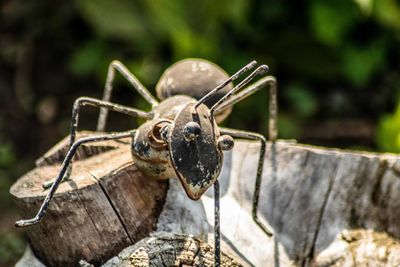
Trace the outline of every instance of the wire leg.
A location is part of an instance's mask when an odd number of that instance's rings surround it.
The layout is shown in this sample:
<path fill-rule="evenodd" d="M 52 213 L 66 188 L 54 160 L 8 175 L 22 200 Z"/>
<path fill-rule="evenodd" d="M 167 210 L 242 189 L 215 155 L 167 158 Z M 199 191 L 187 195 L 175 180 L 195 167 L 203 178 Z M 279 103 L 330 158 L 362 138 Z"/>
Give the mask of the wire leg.
<path fill-rule="evenodd" d="M 71 163 L 71 161 L 77 150 L 79 146 L 85 143 L 92 142 L 102 141 L 107 140 L 112 140 L 124 138 L 129 137 L 134 135 L 135 131 L 116 133 L 98 136 L 83 138 L 74 143 L 70 148 L 64 160 L 59 174 L 52 185 L 41 206 L 35 217 L 31 219 L 17 221 L 15 224 L 16 227 L 23 227 L 32 225 L 37 223 L 43 218 L 51 200 L 60 183 L 64 177 Z"/>
<path fill-rule="evenodd" d="M 220 105 L 216 108 L 215 112 L 216 114 L 230 107 L 239 102 L 250 95 L 267 86 L 270 85 L 269 98 L 269 133 L 268 139 L 271 141 L 276 141 L 278 134 L 278 129 L 277 125 L 278 117 L 277 88 L 277 82 L 275 77 L 271 76 L 266 76 L 238 93 L 233 95 Z"/>
<path fill-rule="evenodd" d="M 116 104 L 111 102 L 99 100 L 94 98 L 86 97 L 81 97 L 76 99 L 73 106 L 72 113 L 70 131 L 70 147 L 73 145 L 76 139 L 76 134 L 78 126 L 80 108 L 88 105 L 93 106 L 99 108 L 105 108 L 105 109 L 117 112 L 131 116 L 144 118 L 147 119 L 152 119 L 153 117 L 152 113 L 148 113 L 137 109 Z M 64 178 L 61 180 L 63 181 L 67 180 L 72 170 L 72 165 L 69 165 L 68 169 L 65 173 Z M 53 180 L 47 181 L 43 183 L 42 187 L 45 189 L 49 188 L 53 184 Z"/>
<path fill-rule="evenodd" d="M 220 199 L 219 182 L 217 179 L 214 184 L 214 237 L 215 257 L 215 266 L 218 267 L 220 266 L 221 257 L 220 244 Z"/>
<path fill-rule="evenodd" d="M 110 63 L 106 80 L 103 97 L 103 101 L 110 101 L 113 88 L 112 84 L 115 76 L 115 70 L 117 70 L 133 87 L 139 94 L 143 96 L 145 100 L 151 104 L 153 108 L 158 105 L 158 101 L 156 99 L 144 86 L 120 61 L 115 60 Z M 98 120 L 97 131 L 105 131 L 106 123 L 108 115 L 108 110 L 105 108 L 101 108 Z"/>
<path fill-rule="evenodd" d="M 91 106 L 108 110 L 128 115 L 130 116 L 143 118 L 148 120 L 153 118 L 153 113 L 146 112 L 133 108 L 117 104 L 110 102 L 88 97 L 81 97 L 76 100 L 75 101 L 73 106 L 71 122 L 70 137 L 70 146 L 74 143 L 76 137 L 76 133 L 78 125 L 79 115 L 80 108 L 84 106 Z"/>
<path fill-rule="evenodd" d="M 72 172 L 72 158 L 68 165 L 67 170 L 66 169 L 65 173 L 62 178 L 60 183 L 64 182 L 70 179 L 70 175 Z M 42 187 L 43 189 L 47 189 L 51 187 L 55 181 L 56 180 L 50 180 L 43 182 Z"/>
<path fill-rule="evenodd" d="M 252 211 L 252 215 L 253 219 L 258 226 L 265 232 L 267 236 L 271 237 L 273 235 L 271 230 L 259 220 L 257 211 L 258 211 L 259 198 L 262 179 L 262 175 L 264 162 L 264 158 L 266 149 L 266 141 L 264 136 L 260 134 L 251 132 L 244 131 L 233 129 L 224 128 L 220 128 L 221 135 L 226 134 L 231 136 L 235 138 L 239 138 L 251 140 L 257 140 L 261 141 L 261 145 L 257 169 L 257 173 L 254 190 L 253 195 Z"/>

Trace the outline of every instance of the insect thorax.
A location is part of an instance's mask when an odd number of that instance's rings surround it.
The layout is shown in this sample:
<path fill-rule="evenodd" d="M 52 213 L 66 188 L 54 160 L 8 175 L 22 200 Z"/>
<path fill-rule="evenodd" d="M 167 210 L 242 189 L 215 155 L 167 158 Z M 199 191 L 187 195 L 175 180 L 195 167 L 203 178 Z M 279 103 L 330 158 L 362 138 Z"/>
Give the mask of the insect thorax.
<path fill-rule="evenodd" d="M 160 133 L 161 128 L 172 123 L 180 110 L 188 103 L 197 101 L 194 98 L 182 95 L 178 95 L 169 98 L 161 102 L 158 106 L 153 109 L 154 115 L 154 119 L 146 122 L 139 127 L 132 141 L 131 150 L 134 162 L 141 172 L 150 177 L 156 179 L 167 179 L 177 176 L 172 166 L 168 148 L 165 143 L 161 138 Z"/>

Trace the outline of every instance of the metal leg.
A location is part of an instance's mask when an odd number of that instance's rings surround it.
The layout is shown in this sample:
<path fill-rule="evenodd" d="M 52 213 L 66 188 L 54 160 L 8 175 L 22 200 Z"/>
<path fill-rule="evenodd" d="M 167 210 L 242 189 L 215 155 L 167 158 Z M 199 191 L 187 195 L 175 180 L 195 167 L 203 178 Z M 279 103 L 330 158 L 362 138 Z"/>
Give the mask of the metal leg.
<path fill-rule="evenodd" d="M 158 101 L 156 99 L 132 73 L 119 61 L 115 60 L 110 63 L 108 70 L 103 97 L 102 101 L 110 101 L 113 88 L 112 84 L 115 76 L 115 70 L 117 70 L 133 87 L 139 94 L 143 96 L 145 100 L 151 104 L 153 108 L 158 105 Z M 100 111 L 98 120 L 97 131 L 105 131 L 107 117 L 108 115 L 108 111 L 106 108 L 102 108 Z"/>
<path fill-rule="evenodd" d="M 214 184 L 214 242 L 215 252 L 214 250 L 215 256 L 215 266 L 218 267 L 220 266 L 220 259 L 221 255 L 220 246 L 220 199 L 219 182 L 217 179 Z"/>
<path fill-rule="evenodd" d="M 264 136 L 260 134 L 251 132 L 244 131 L 233 129 L 224 128 L 220 128 L 220 133 L 229 135 L 235 138 L 239 138 L 253 140 L 257 140 L 261 141 L 260 153 L 259 156 L 255 186 L 253 196 L 252 215 L 253 219 L 256 223 L 268 236 L 272 236 L 272 231 L 268 229 L 268 227 L 261 222 L 258 217 L 257 213 L 259 200 L 263 169 L 265 152 L 266 150 L 266 140 Z"/>
<path fill-rule="evenodd" d="M 73 106 L 71 122 L 70 137 L 70 146 L 74 143 L 76 137 L 76 133 L 78 125 L 80 107 L 87 106 L 87 105 L 92 106 L 99 108 L 113 111 L 131 116 L 143 118 L 149 120 L 153 118 L 153 114 L 150 112 L 146 112 L 133 108 L 117 104 L 110 102 L 88 97 L 80 97 L 76 99 Z"/>
<path fill-rule="evenodd" d="M 239 102 L 250 95 L 261 89 L 267 87 L 265 86 L 270 85 L 269 98 L 269 134 L 268 139 L 271 141 L 276 141 L 278 135 L 277 118 L 278 114 L 277 91 L 277 82 L 275 77 L 271 76 L 266 76 L 235 95 L 234 95 L 229 98 L 219 106 L 215 110 L 216 113 L 220 112 L 225 109 L 230 107 Z"/>
<path fill-rule="evenodd" d="M 73 106 L 72 113 L 70 133 L 70 148 L 75 141 L 78 124 L 80 107 L 88 105 L 100 108 L 103 108 L 131 116 L 139 117 L 147 119 L 153 119 L 153 114 L 142 111 L 137 109 L 124 106 L 116 104 L 111 102 L 99 100 L 94 98 L 86 97 L 81 97 L 76 99 Z M 53 181 L 47 181 L 42 184 L 43 188 L 46 189 L 52 185 Z M 63 181 L 68 179 L 71 172 L 71 167 L 69 167 L 65 174 Z"/>
<path fill-rule="evenodd" d="M 91 137 L 88 137 L 80 139 L 71 146 L 64 160 L 60 171 L 57 177 L 52 185 L 39 210 L 35 217 L 31 219 L 18 221 L 14 224 L 18 227 L 23 227 L 32 225 L 37 223 L 43 218 L 51 200 L 54 194 L 63 178 L 71 163 L 71 160 L 76 152 L 79 146 L 85 143 L 92 142 L 111 140 L 119 139 L 129 137 L 134 135 L 135 130 L 127 132 L 115 133 L 103 135 Z"/>

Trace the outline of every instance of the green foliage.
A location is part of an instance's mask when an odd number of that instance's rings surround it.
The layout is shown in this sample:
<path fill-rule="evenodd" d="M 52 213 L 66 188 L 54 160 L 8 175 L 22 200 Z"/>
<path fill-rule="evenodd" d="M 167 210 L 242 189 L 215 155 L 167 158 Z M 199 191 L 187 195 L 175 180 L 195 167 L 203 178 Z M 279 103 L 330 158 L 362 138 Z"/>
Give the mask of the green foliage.
<path fill-rule="evenodd" d="M 314 96 L 309 89 L 300 84 L 296 83 L 288 87 L 287 94 L 288 99 L 292 104 L 291 108 L 295 111 L 292 113 L 296 114 L 300 118 L 307 118 L 311 116 L 316 113 L 318 103 Z"/>
<path fill-rule="evenodd" d="M 300 131 L 300 127 L 298 121 L 293 119 L 292 117 L 287 115 L 287 114 L 282 113 L 284 114 L 279 114 L 278 124 L 279 132 L 279 138 L 286 139 L 296 139 L 298 135 L 299 137 Z"/>
<path fill-rule="evenodd" d="M 92 40 L 82 45 L 79 49 L 78 48 L 75 52 L 71 57 L 69 61 L 69 68 L 74 75 L 79 76 L 86 76 L 92 74 L 93 70 L 97 70 L 98 66 L 102 65 L 104 59 L 105 51 L 104 43 L 97 40 Z"/>
<path fill-rule="evenodd" d="M 8 266 L 12 266 L 11 262 L 13 262 L 23 253 L 25 246 L 25 242 L 21 236 L 14 233 L 7 233 L 1 234 L 0 232 L 0 264 L 11 264 Z"/>
<path fill-rule="evenodd" d="M 10 200 L 8 196 L 8 190 L 12 183 L 12 180 L 10 176 L 11 172 L 10 168 L 15 167 L 16 165 L 16 158 L 14 150 L 12 145 L 8 142 L 0 142 L 0 210 L 10 205 Z"/>
<path fill-rule="evenodd" d="M 343 56 L 343 68 L 344 74 L 349 81 L 358 87 L 365 86 L 368 81 L 370 80 L 374 73 L 377 73 L 384 68 L 385 64 L 385 46 L 383 41 L 379 40 L 366 47 L 349 46 L 344 49 Z"/>
<path fill-rule="evenodd" d="M 346 0 L 339 0 L 335 1 L 310 1 L 312 2 L 310 10 L 311 23 L 315 36 L 322 42 L 329 45 L 336 46 L 342 44 L 347 34 L 351 31 L 358 19 L 357 6 L 353 2 Z"/>
<path fill-rule="evenodd" d="M 374 2 L 374 6 L 373 13 L 378 20 L 380 22 L 388 26 L 397 29 L 395 30 L 400 30 L 400 5 L 398 1 L 394 0 L 375 0 Z"/>
<path fill-rule="evenodd" d="M 400 153 L 400 103 L 395 110 L 394 114 L 387 114 L 381 117 L 378 127 L 377 134 L 377 143 L 380 150 L 388 152 Z"/>
<path fill-rule="evenodd" d="M 6 168 L 11 165 L 15 163 L 15 155 L 13 151 L 12 145 L 9 143 L 2 143 L 0 146 L 0 168 L 2 169 Z"/>
<path fill-rule="evenodd" d="M 84 0 L 82 1 L 76 1 L 80 11 L 82 14 L 95 29 L 100 36 L 107 37 L 116 38 L 127 41 L 135 40 L 137 36 L 142 36 L 148 34 L 141 18 L 142 15 L 133 1 L 126 0 L 110 1 L 101 0 L 97 1 Z"/>

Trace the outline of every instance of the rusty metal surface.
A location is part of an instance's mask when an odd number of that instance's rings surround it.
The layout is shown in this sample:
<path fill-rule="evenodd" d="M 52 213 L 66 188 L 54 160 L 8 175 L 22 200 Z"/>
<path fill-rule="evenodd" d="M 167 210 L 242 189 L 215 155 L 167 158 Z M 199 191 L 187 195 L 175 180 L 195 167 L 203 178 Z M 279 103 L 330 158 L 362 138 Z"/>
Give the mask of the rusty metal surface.
<path fill-rule="evenodd" d="M 185 59 L 177 62 L 168 68 L 162 75 L 156 86 L 156 92 L 159 99 L 164 101 L 176 95 L 188 95 L 198 100 L 217 86 L 229 78 L 229 75 L 221 68 L 217 65 L 204 59 L 192 58 L 190 59 Z M 230 83 L 220 91 L 212 96 L 205 104 L 209 107 L 213 105 L 223 96 L 233 88 L 233 84 Z M 222 122 L 231 112 L 231 108 L 228 108 L 216 113 L 216 122 Z"/>
<path fill-rule="evenodd" d="M 196 100 L 192 97 L 185 95 L 178 95 L 170 97 L 164 100 L 156 107 L 152 110 L 154 114 L 154 118 L 160 118 L 171 119 L 171 120 L 175 119 L 175 118 L 177 114 L 187 103 L 192 102 L 196 102 Z"/>
<path fill-rule="evenodd" d="M 214 88 L 229 78 L 229 75 L 221 68 L 217 65 L 209 61 L 202 59 L 186 59 L 179 61 L 171 66 L 164 72 L 156 86 L 157 95 L 160 100 L 164 100 L 176 95 L 189 95 L 198 100 Z M 209 108 L 214 104 L 231 89 L 232 89 L 234 84 L 230 83 L 222 90 L 216 94 L 205 103 Z"/>
<path fill-rule="evenodd" d="M 166 179 L 171 178 L 176 176 L 171 161 L 168 147 L 164 145 L 160 146 L 155 146 L 150 139 L 149 137 L 152 131 L 154 135 L 154 128 L 161 122 L 166 122 L 165 119 L 155 119 L 145 123 L 140 126 L 133 137 L 131 147 L 131 151 L 133 159 L 139 170 L 147 176 L 151 178 L 158 179 Z"/>
<path fill-rule="evenodd" d="M 214 183 L 218 176 L 222 166 L 222 152 L 216 143 L 219 134 L 213 131 L 212 122 L 214 118 L 210 118 L 210 110 L 204 105 L 200 105 L 196 110 L 193 103 L 188 103 L 181 111 L 176 118 L 170 134 L 170 154 L 174 168 L 186 192 L 190 198 L 195 200 L 199 199 L 204 192 Z M 192 140 L 187 140 L 185 133 L 185 126 L 192 122 L 197 123 L 201 128 L 200 134 Z"/>

